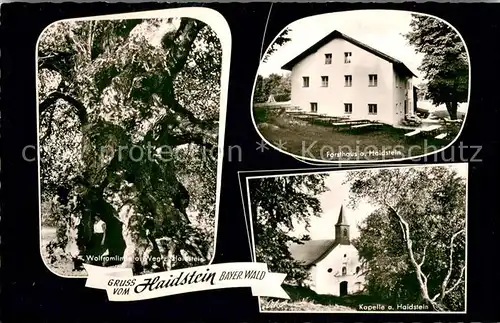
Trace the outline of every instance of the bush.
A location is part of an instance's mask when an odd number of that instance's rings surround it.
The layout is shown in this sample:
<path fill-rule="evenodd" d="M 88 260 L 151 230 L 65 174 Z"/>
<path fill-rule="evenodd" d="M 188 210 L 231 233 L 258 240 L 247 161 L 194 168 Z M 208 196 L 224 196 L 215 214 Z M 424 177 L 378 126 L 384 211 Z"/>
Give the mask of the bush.
<path fill-rule="evenodd" d="M 417 116 L 411 115 L 405 115 L 405 117 L 403 121 L 402 122 L 403 125 L 412 126 L 419 126 L 422 124 L 422 120 Z"/>
<path fill-rule="evenodd" d="M 445 130 L 447 134 L 448 132 L 448 138 L 453 138 L 457 137 L 461 128 L 463 121 L 461 122 L 445 122 Z"/>
<path fill-rule="evenodd" d="M 268 119 L 268 109 L 266 108 L 258 107 L 260 108 L 255 107 L 254 110 L 254 117 L 256 124 L 263 123 L 267 121 Z"/>
<path fill-rule="evenodd" d="M 58 206 L 51 201 L 44 201 L 41 205 L 41 222 L 42 226 L 51 227 L 57 227 L 59 222 L 61 218 L 61 215 L 59 211 Z"/>
<path fill-rule="evenodd" d="M 282 93 L 284 94 L 280 94 L 274 95 L 274 100 L 275 98 L 276 102 L 285 102 L 290 100 L 291 98 L 290 93 Z"/>

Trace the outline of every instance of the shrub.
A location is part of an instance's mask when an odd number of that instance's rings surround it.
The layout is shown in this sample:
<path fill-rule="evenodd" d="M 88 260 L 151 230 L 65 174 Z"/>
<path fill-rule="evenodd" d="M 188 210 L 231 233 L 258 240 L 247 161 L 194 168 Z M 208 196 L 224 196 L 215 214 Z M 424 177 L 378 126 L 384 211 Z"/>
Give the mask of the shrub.
<path fill-rule="evenodd" d="M 278 94 L 274 95 L 274 99 L 278 102 L 285 102 L 290 100 L 291 98 L 290 93 L 284 93 L 282 94 Z"/>
<path fill-rule="evenodd" d="M 254 107 L 254 117 L 256 124 L 263 123 L 267 121 L 268 119 L 268 110 L 267 108 L 259 107 Z"/>

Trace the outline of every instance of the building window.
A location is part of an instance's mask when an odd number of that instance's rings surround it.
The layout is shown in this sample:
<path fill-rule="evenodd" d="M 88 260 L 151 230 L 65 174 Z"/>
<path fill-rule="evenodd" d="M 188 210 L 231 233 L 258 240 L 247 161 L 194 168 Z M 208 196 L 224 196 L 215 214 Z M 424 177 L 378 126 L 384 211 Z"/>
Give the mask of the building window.
<path fill-rule="evenodd" d="M 376 115 L 377 113 L 377 104 L 368 104 L 369 115 L 370 114 Z"/>
<path fill-rule="evenodd" d="M 303 77 L 303 87 L 309 87 L 309 77 Z"/>
<path fill-rule="evenodd" d="M 348 275 L 347 274 L 347 269 L 344 265 L 344 267 L 342 267 L 342 276 Z"/>
<path fill-rule="evenodd" d="M 369 77 L 369 86 L 372 87 L 376 87 L 378 82 L 377 75 L 378 74 L 370 74 Z"/>
<path fill-rule="evenodd" d="M 347 254 L 344 254 L 344 258 L 348 257 L 347 256 Z"/>
<path fill-rule="evenodd" d="M 320 86 L 324 87 L 328 87 L 328 80 L 329 80 L 328 76 L 321 76 L 321 83 L 322 85 Z"/>
<path fill-rule="evenodd" d="M 328 268 L 327 272 L 330 273 L 332 272 L 332 268 Z"/>
<path fill-rule="evenodd" d="M 352 85 L 352 75 L 346 75 L 344 76 L 345 80 L 345 87 L 351 87 Z"/>
<path fill-rule="evenodd" d="M 344 63 L 351 63 L 351 60 L 352 52 L 345 52 L 344 55 Z"/>
<path fill-rule="evenodd" d="M 356 268 L 356 274 L 358 274 L 360 270 L 360 268 L 358 265 Z"/>
<path fill-rule="evenodd" d="M 332 55 L 331 53 L 327 53 L 326 55 L 325 53 L 325 64 L 329 64 L 328 65 L 332 63 Z"/>
<path fill-rule="evenodd" d="M 346 103 L 344 104 L 345 114 L 351 114 L 352 112 L 352 104 L 350 103 Z"/>
<path fill-rule="evenodd" d="M 311 110 L 311 112 L 317 112 L 318 106 L 319 105 L 315 102 L 311 102 L 310 104 Z"/>

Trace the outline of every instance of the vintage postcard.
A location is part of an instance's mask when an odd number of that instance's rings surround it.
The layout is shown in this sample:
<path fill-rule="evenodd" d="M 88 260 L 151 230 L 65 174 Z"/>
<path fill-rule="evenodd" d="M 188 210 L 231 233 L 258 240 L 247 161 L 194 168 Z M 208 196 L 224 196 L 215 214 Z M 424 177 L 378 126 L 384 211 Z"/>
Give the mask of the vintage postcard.
<path fill-rule="evenodd" d="M 396 3 L 333 2 L 323 3 L 231 2 L 65 3 L 4 3 L 0 23 L 0 79 L 2 162 L 0 235 L 3 322 L 43 322 L 49 319 L 64 322 L 290 322 L 350 322 L 392 320 L 402 323 L 411 315 L 434 321 L 498 321 L 495 252 L 498 234 L 498 139 L 500 135 L 497 83 L 500 6 L 481 3 L 400 2 Z"/>

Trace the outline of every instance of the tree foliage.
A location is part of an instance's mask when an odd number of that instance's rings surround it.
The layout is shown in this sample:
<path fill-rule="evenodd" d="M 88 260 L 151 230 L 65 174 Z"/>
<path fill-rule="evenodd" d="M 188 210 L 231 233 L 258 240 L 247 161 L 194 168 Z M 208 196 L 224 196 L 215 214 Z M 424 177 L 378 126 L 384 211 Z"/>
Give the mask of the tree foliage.
<path fill-rule="evenodd" d="M 87 243 L 91 240 L 93 223 L 99 218 L 106 223 L 106 247 L 111 255 L 123 256 L 123 266 L 134 266 L 138 271 L 150 264 L 144 255 L 161 250 L 155 240 L 168 237 L 170 257 L 198 259 L 191 264 L 205 263 L 212 255 L 217 155 L 213 153 L 217 144 L 222 50 L 216 34 L 201 21 L 183 18 L 164 19 L 77 21 L 63 21 L 50 25 L 41 36 L 38 47 L 38 94 L 39 110 L 42 201 L 50 201 L 63 227 L 57 243 L 75 258 L 90 253 Z"/>
<path fill-rule="evenodd" d="M 436 167 L 403 168 L 349 172 L 346 180 L 351 184 L 352 206 L 356 205 L 358 201 L 365 200 L 378 208 L 366 218 L 360 229 L 360 236 L 356 244 L 362 258 L 367 264 L 368 270 L 366 275 L 369 294 L 397 302 L 421 302 L 430 306 L 436 310 L 463 310 L 465 299 L 465 211 L 465 199 L 466 187 L 465 180 L 454 170 L 446 166 Z"/>
<path fill-rule="evenodd" d="M 316 174 L 312 175 L 284 176 L 253 179 L 249 180 L 249 186 L 253 223 L 253 230 L 255 246 L 255 250 L 257 261 L 267 263 L 270 271 L 283 273 L 287 274 L 287 280 L 300 283 L 309 277 L 306 268 L 291 257 L 289 250 L 290 243 L 300 243 L 302 239 L 293 237 L 290 233 L 294 230 L 294 222 L 305 224 L 307 229 L 311 217 L 319 215 L 322 210 L 317 195 L 327 190 L 324 181 L 326 175 Z"/>
<path fill-rule="evenodd" d="M 290 100 L 291 88 L 291 81 L 290 76 L 283 76 L 276 74 L 272 74 L 265 78 L 260 75 L 257 76 L 253 99 L 254 103 L 261 103 L 266 102 L 270 95 L 274 95 L 276 100 L 280 102 Z M 291 29 L 286 27 L 279 35 L 273 43 L 272 43 L 264 54 L 261 63 L 266 63 L 273 53 L 274 53 L 282 46 L 292 40 L 289 36 Z"/>
<path fill-rule="evenodd" d="M 446 23 L 430 16 L 419 15 L 413 14 L 410 26 L 412 30 L 405 35 L 410 44 L 414 46 L 416 51 L 424 55 L 422 63 L 418 70 L 422 71 L 427 82 L 427 95 L 436 105 L 445 104 L 451 119 L 457 119 L 457 108 L 459 102 L 467 102 L 468 98 L 469 74 L 468 58 L 465 46 L 457 32 L 450 26 Z"/>
<path fill-rule="evenodd" d="M 257 76 L 257 79 L 254 94 L 254 103 L 265 103 L 272 94 L 278 103 L 279 102 L 289 101 L 291 97 L 291 79 L 290 75 L 281 75 L 273 73 L 265 78 L 260 75 Z"/>
<path fill-rule="evenodd" d="M 417 99 L 420 100 L 425 100 L 427 97 L 427 84 L 423 82 L 417 85 Z"/>
<path fill-rule="evenodd" d="M 282 46 L 288 42 L 292 40 L 289 36 L 290 31 L 291 33 L 291 28 L 285 28 L 279 35 L 276 39 L 270 46 L 264 55 L 263 59 L 262 57 L 262 62 L 267 62 L 270 56 L 278 50 L 278 48 Z"/>

